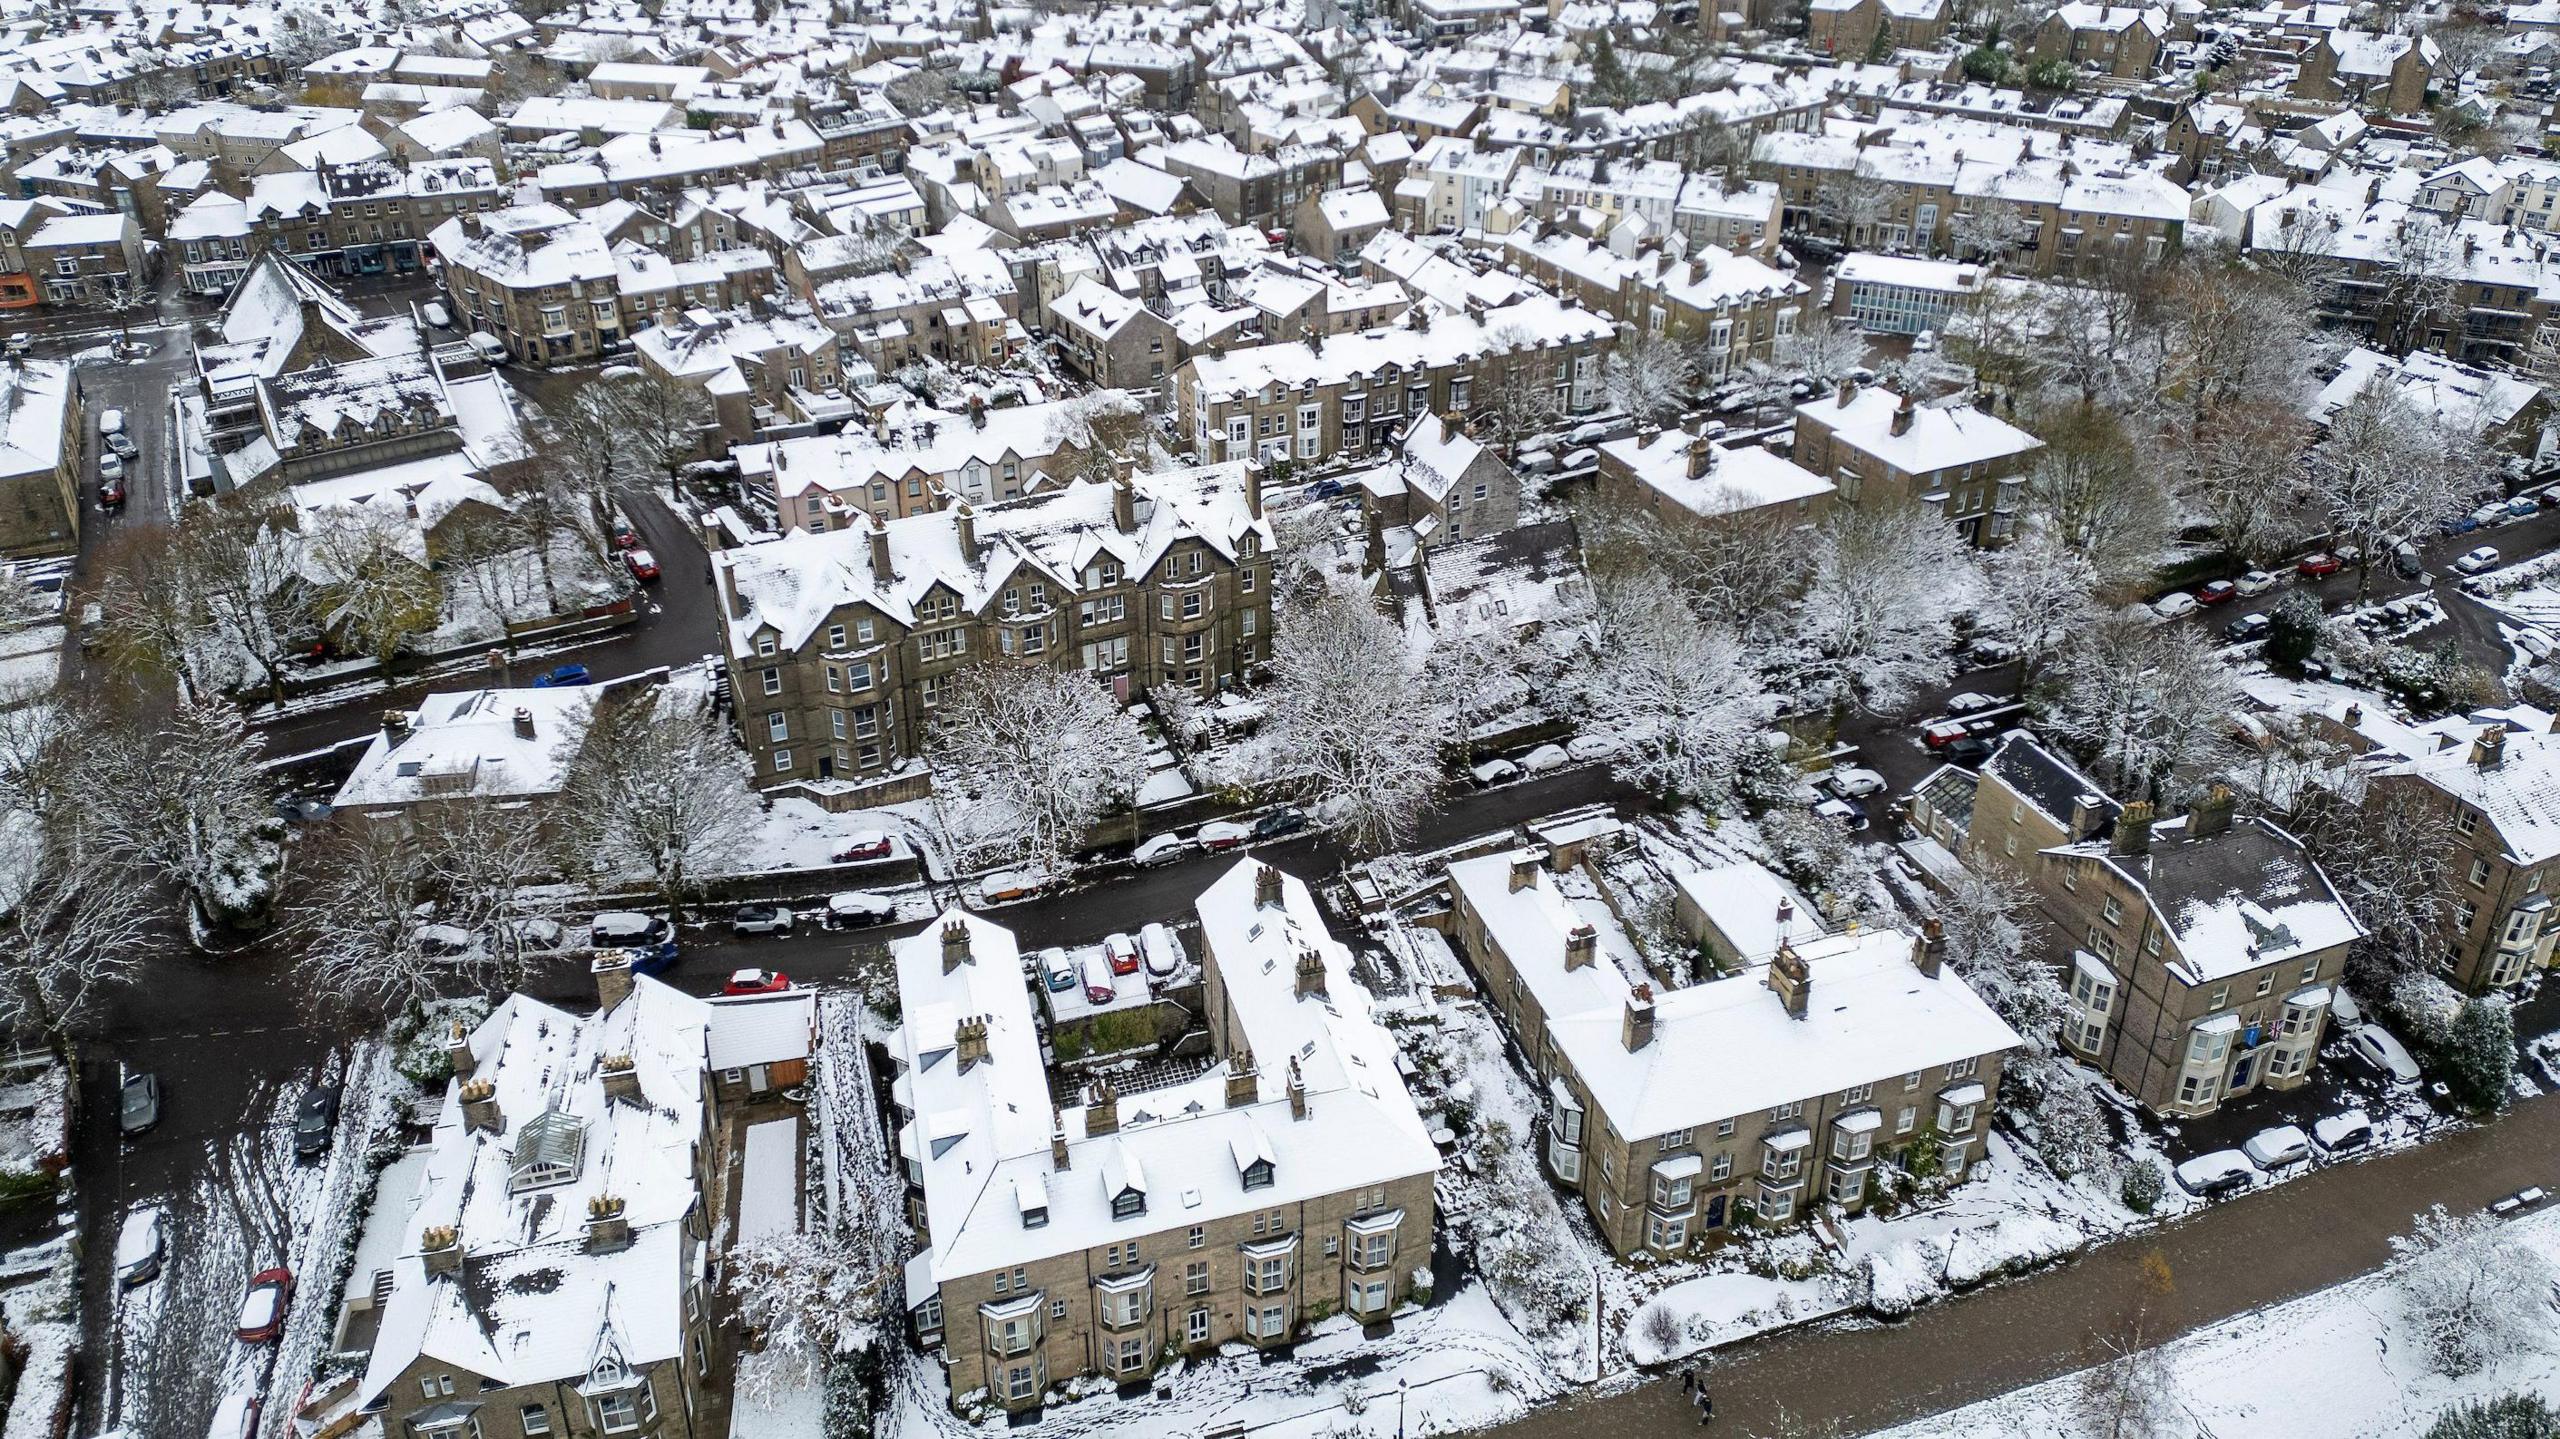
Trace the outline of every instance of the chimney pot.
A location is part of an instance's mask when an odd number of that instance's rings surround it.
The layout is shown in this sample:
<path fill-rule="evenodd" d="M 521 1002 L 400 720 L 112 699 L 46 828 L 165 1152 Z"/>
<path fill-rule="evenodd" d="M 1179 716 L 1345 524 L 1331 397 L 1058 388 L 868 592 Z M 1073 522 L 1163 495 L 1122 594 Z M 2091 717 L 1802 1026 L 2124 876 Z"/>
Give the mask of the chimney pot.
<path fill-rule="evenodd" d="M 1647 983 L 1640 983 L 1632 988 L 1625 1003 L 1621 1040 L 1629 1053 L 1643 1051 L 1654 1038 L 1655 1008 L 1651 986 Z"/>
<path fill-rule="evenodd" d="M 599 952 L 591 962 L 590 968 L 597 990 L 599 1013 L 608 1012 L 617 1007 L 630 993 L 633 986 L 633 956 L 629 950 L 613 949 Z"/>
<path fill-rule="evenodd" d="M 1115 1133 L 1119 1127 L 1116 1089 L 1107 1076 L 1097 1080 L 1087 1094 L 1085 1129 L 1088 1138 Z"/>
<path fill-rule="evenodd" d="M 589 1199 L 586 1241 L 587 1251 L 598 1253 L 616 1252 L 629 1247 L 632 1235 L 624 1200 L 617 1196 L 599 1194 Z"/>
<path fill-rule="evenodd" d="M 2492 723 L 2475 739 L 2471 754 L 2472 764 L 2484 771 L 2497 769 L 2502 765 L 2506 731 L 2504 723 Z"/>
<path fill-rule="evenodd" d="M 1312 996 L 1321 997 L 1327 993 L 1327 977 L 1322 954 L 1312 947 L 1300 949 L 1297 957 L 1295 971 L 1296 995 L 1301 998 Z"/>
<path fill-rule="evenodd" d="M 530 709 L 525 707 L 519 707 L 514 711 L 513 720 L 514 732 L 519 739 L 533 739 L 536 735 L 535 717 Z"/>
<path fill-rule="evenodd" d="M 458 1241 L 458 1230 L 452 1226 L 432 1226 L 421 1232 L 421 1256 L 425 1270 L 430 1275 L 456 1275 L 461 1268 L 462 1254 Z"/>
<path fill-rule="evenodd" d="M 1564 965 L 1568 972 L 1593 964 L 1596 959 L 1597 937 L 1595 926 L 1586 923 L 1577 925 L 1567 934 L 1564 951 Z"/>
<path fill-rule="evenodd" d="M 940 932 L 943 973 L 949 974 L 962 964 L 972 962 L 972 950 L 970 933 L 966 922 L 955 918 L 945 923 Z"/>
<path fill-rule="evenodd" d="M 1257 908 L 1277 908 L 1283 904 L 1283 876 L 1275 866 L 1264 864 L 1258 867 L 1255 877 L 1255 903 Z"/>
<path fill-rule="evenodd" d="M 459 1093 L 466 1132 L 486 1131 L 493 1134 L 503 1134 L 505 1127 L 504 1116 L 495 1096 L 495 1084 L 487 1080 L 471 1080 L 461 1086 Z"/>
<path fill-rule="evenodd" d="M 604 1092 L 608 1101 L 625 1101 L 637 1104 L 641 1099 L 641 1089 L 637 1076 L 636 1063 L 631 1055 L 607 1055 L 599 1061 L 599 1072 Z"/>
<path fill-rule="evenodd" d="M 2116 820 L 2112 852 L 2118 855 L 2140 855 L 2148 852 L 2155 815 L 2153 804 L 2146 800 L 2136 800 L 2125 805 Z"/>

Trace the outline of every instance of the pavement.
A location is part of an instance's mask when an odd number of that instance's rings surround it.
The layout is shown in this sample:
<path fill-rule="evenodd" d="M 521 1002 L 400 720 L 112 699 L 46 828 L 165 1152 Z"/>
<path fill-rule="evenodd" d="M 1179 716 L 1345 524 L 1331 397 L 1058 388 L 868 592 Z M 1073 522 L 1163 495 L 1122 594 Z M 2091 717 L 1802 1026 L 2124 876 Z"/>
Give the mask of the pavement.
<path fill-rule="evenodd" d="M 2096 1360 L 2090 1338 L 2122 1318 L 2136 1291 L 2135 1266 L 2155 1251 L 2170 1265 L 2176 1286 L 2152 1311 L 2164 1337 L 2216 1322 L 2367 1274 L 2390 1258 L 2389 1240 L 2432 1204 L 2472 1211 L 2526 1186 L 2560 1184 L 2560 1095 L 2525 1101 L 2492 1123 L 2442 1136 L 2427 1144 L 2320 1171 L 2202 1211 L 2164 1229 L 2107 1246 L 2061 1267 L 1929 1308 L 1900 1324 L 1821 1326 L 1731 1348 L 1713 1357 L 1706 1374 L 1718 1413 L 1713 1433 L 1854 1435 L 1932 1415 L 2084 1367 Z M 1581 1439 L 1595 1433 L 1639 1439 L 1700 1432 L 1675 1372 L 1619 1392 L 1546 1406 L 1492 1433 L 1503 1439 Z"/>

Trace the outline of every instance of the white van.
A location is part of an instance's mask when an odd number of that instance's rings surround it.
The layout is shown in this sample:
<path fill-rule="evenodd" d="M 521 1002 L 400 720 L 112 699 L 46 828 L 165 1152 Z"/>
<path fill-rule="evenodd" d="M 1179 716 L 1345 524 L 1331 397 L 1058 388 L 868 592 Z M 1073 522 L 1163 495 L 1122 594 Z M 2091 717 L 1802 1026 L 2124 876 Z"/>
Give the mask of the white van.
<path fill-rule="evenodd" d="M 493 334 L 485 331 L 474 331 L 468 337 L 468 342 L 473 350 L 483 362 L 493 365 L 501 365 L 508 362 L 509 354 L 503 341 Z"/>
<path fill-rule="evenodd" d="M 235 1392 L 224 1396 L 207 1431 L 207 1439 L 254 1439 L 262 1405 L 262 1397 L 254 1393 Z"/>

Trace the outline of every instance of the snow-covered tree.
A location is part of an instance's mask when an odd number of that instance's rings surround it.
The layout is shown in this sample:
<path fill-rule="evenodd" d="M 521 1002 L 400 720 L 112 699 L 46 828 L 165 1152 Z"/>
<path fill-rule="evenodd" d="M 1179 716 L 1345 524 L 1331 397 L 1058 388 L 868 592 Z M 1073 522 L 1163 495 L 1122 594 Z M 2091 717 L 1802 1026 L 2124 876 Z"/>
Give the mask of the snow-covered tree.
<path fill-rule="evenodd" d="M 2099 577 L 2087 558 L 2062 544 L 2048 527 L 2032 526 L 2005 547 L 1986 556 L 1981 566 L 1983 581 L 1981 614 L 1988 627 L 2008 638 L 2019 652 L 2022 687 L 2032 687 L 2046 663 L 2082 628 L 2094 621 L 2099 611 L 2094 596 Z"/>
<path fill-rule="evenodd" d="M 1365 597 L 1328 591 L 1291 610 L 1278 630 L 1271 663 L 1269 731 L 1274 752 L 1286 757 L 1319 822 L 1344 834 L 1355 848 L 1374 853 L 1392 849 L 1408 835 L 1438 777 L 1437 750 L 1441 727 L 1426 678 L 1399 631 Z"/>
<path fill-rule="evenodd" d="M 2316 307 L 2329 293 L 2344 272 L 2334 243 L 2344 224 L 2337 212 L 2315 203 L 2282 211 L 2273 226 L 2257 225 L 2249 255 L 2249 263 L 2290 287 L 2306 308 Z"/>
<path fill-rule="evenodd" d="M 2515 1391 L 2487 1399 L 2461 1403 L 2441 1414 L 2421 1439 L 2560 1439 L 2560 1410 L 2530 1391 Z"/>
<path fill-rule="evenodd" d="M 742 1244 L 731 1252 L 724 1282 L 738 1308 L 738 1322 L 764 1358 L 763 1364 L 740 1367 L 740 1386 L 751 1397 L 766 1397 L 815 1387 L 834 1361 L 873 1340 L 889 1271 L 879 1258 L 822 1232 L 795 1231 Z"/>
<path fill-rule="evenodd" d="M 1475 434 L 1514 445 L 1529 436 L 1556 428 L 1567 413 L 1567 392 L 1559 389 L 1542 367 L 1517 359 L 1493 365 L 1490 377 L 1475 387 L 1467 418 Z M 1497 354 L 1516 356 L 1539 354 L 1534 334 L 1525 324 L 1514 322 L 1501 325 L 1488 336 L 1489 349 Z"/>
<path fill-rule="evenodd" d="M 2156 344 L 2160 368 L 2148 384 L 2190 435 L 2202 435 L 2208 416 L 2251 400 L 2290 407 L 2306 388 L 2309 318 L 2296 290 L 2255 271 L 2211 257 L 2194 256 L 2169 271 L 2161 282 L 2161 302 L 2147 311 L 2145 337 Z"/>
<path fill-rule="evenodd" d="M 2020 206 L 2006 200 L 1988 199 L 1976 201 L 1949 222 L 1950 245 L 1959 257 L 1968 259 L 2005 260 L 2034 232 L 2028 216 Z"/>
<path fill-rule="evenodd" d="M 127 809 L 115 801 L 133 781 L 122 751 L 92 742 L 98 729 L 93 711 L 75 701 L 58 707 L 29 704 L 0 714 L 0 841 L 0 1028 L 21 1042 L 61 1049 L 107 992 L 136 978 L 155 945 L 150 877 L 138 862 Z"/>
<path fill-rule="evenodd" d="M 2025 883 L 2006 868 L 1966 868 L 1951 885 L 1939 909 L 1947 963 L 2021 1036 L 2030 1053 L 2051 1053 L 2067 1001 L 2057 970 L 2039 955 L 2029 953 L 2023 921 L 2033 898 Z"/>
<path fill-rule="evenodd" d="M 446 994 L 510 989 L 524 978 L 523 954 L 512 922 L 521 917 L 513 898 L 546 870 L 534 838 L 538 830 L 525 809 L 468 801 L 417 811 L 404 833 L 376 825 L 334 831 L 306 864 L 289 909 L 289 931 L 301 944 L 296 967 L 307 991 L 321 1001 L 366 1016 L 392 1013 Z"/>
<path fill-rule="evenodd" d="M 2201 630 L 2191 626 L 2156 626 L 2140 618 L 2116 614 L 2087 629 L 2058 662 L 2045 719 L 2054 735 L 2083 756 L 2121 795 L 2157 799 L 2166 793 L 2173 777 L 2198 775 L 2217 759 L 2227 742 L 2229 720 L 2240 699 L 2237 683 Z"/>
<path fill-rule="evenodd" d="M 2436 521 L 2467 504 L 2480 473 L 2477 453 L 2416 409 L 2396 387 L 2377 381 L 2332 414 L 2326 435 L 2312 449 L 2308 468 L 2312 492 L 2337 531 L 2357 542 L 2363 553 L 2358 565 L 2361 596 L 2374 558 L 2394 539 L 2426 532 Z"/>
<path fill-rule="evenodd" d="M 1841 711 L 1854 702 L 1874 712 L 1891 712 L 1953 673 L 1952 621 L 1974 598 L 1976 571 L 1956 532 L 1928 506 L 1871 496 L 1868 502 L 1835 511 L 1814 543 L 1811 580 L 1797 613 L 1797 647 L 1794 680 L 1804 700 Z"/>
<path fill-rule="evenodd" d="M 2440 1204 L 2416 1218 L 2411 1235 L 2392 1239 L 2398 1287 L 2406 1314 L 2437 1371 L 2459 1378 L 2512 1356 L 2548 1347 L 2553 1330 L 2553 1266 L 2538 1250 L 2509 1233 L 2497 1219 L 2484 1213 L 2452 1213 Z"/>
<path fill-rule="evenodd" d="M 1639 504 L 1624 503 L 1609 493 L 1585 492 L 1573 506 L 1585 566 L 1597 584 L 1664 574 L 1688 595 L 1696 613 L 1715 617 L 1755 650 L 1778 644 L 1793 626 L 1795 602 L 1803 587 L 1816 537 L 1814 529 L 1776 506 L 1752 506 L 1733 513 L 1665 523 L 1661 515 Z"/>
<path fill-rule="evenodd" d="M 367 505 L 348 505 L 313 512 L 304 531 L 309 567 L 320 576 L 316 613 L 328 626 L 344 630 L 377 662 L 387 666 L 410 640 L 433 631 L 440 622 L 444 597 L 441 584 L 418 550 L 416 534 L 403 516 Z"/>
<path fill-rule="evenodd" d="M 2187 476 L 2178 493 L 2190 511 L 2209 525 L 2225 550 L 2249 564 L 2272 559 L 2294 538 L 2299 501 L 2298 460 L 2310 435 L 2298 408 L 2263 394 L 2210 408 L 2193 432 L 2182 432 L 2173 450 Z"/>
<path fill-rule="evenodd" d="M 1080 478 L 1101 484 L 1113 481 L 1124 459 L 1144 459 L 1149 431 L 1143 409 L 1125 390 L 1099 389 L 1075 397 L 1055 411 L 1049 426 L 1049 439 L 1059 447 L 1064 463 L 1054 471 L 1061 480 Z"/>
<path fill-rule="evenodd" d="M 1446 746 L 1453 755 L 1464 757 L 1473 727 L 1521 697 L 1524 654 L 1516 631 L 1503 616 L 1474 624 L 1460 611 L 1443 611 L 1443 630 L 1434 635 L 1424 662 L 1425 674 L 1445 729 Z"/>
<path fill-rule="evenodd" d="M 1837 922 L 1853 917 L 1867 907 L 1868 871 L 1847 831 L 1837 823 L 1797 805 L 1783 805 L 1766 813 L 1758 823 L 1776 869 L 1811 898 L 1827 920 Z"/>
<path fill-rule="evenodd" d="M 344 10 L 311 4 L 296 4 L 281 9 L 275 16 L 267 52 L 286 76 L 297 74 L 306 66 L 346 47 L 347 37 L 341 20 Z"/>
<path fill-rule="evenodd" d="M 2516 1062 L 2515 1028 L 2510 1004 L 2503 995 L 2480 995 L 2466 999 L 2454 1019 L 2436 1057 L 2456 1099 L 2474 1111 L 2493 1111 L 2504 1107 L 2509 1100 Z"/>
<path fill-rule="evenodd" d="M 926 747 L 956 853 L 978 862 L 1018 863 L 1056 873 L 1105 813 L 1134 799 L 1134 785 L 1145 773 L 1146 740 L 1137 722 L 1091 672 L 986 660 L 962 670 L 938 712 Z"/>
<path fill-rule="evenodd" d="M 2033 1117 L 2039 1154 L 2056 1174 L 2066 1178 L 2098 1171 L 2107 1161 L 2112 1137 L 2103 1109 L 2087 1083 L 2081 1081 L 2068 1061 L 2048 1057 L 2029 1066 L 2041 1070 L 2039 1093 Z"/>
<path fill-rule="evenodd" d="M 265 744 L 234 705 L 218 696 L 179 699 L 172 711 L 135 748 L 136 768 L 127 795 L 137 810 L 135 827 L 144 846 L 141 856 L 181 891 L 202 920 L 224 927 L 249 928 L 264 925 L 274 904 L 285 860 L 283 821 L 273 812 L 274 788 L 259 760 Z"/>
<path fill-rule="evenodd" d="M 2177 518 L 2169 496 L 2152 467 L 2135 464 L 2136 447 L 2119 419 L 2106 408 L 2069 404 L 2036 417 L 2035 428 L 2046 444 L 2029 465 L 2025 488 L 2026 503 L 2064 546 L 2086 558 L 2107 586 L 2126 586 L 2147 581 L 2176 532 Z"/>
<path fill-rule="evenodd" d="M 1596 595 L 1594 649 L 1580 671 L 1584 711 L 1590 728 L 1619 740 L 1611 767 L 1622 777 L 1660 797 L 1715 801 L 1729 786 L 1740 751 L 1758 742 L 1774 706 L 1742 644 L 1725 628 L 1701 622 L 1680 590 L 1665 576 L 1647 575 L 1602 585 Z"/>
<path fill-rule="evenodd" d="M 1865 362 L 1871 347 L 1865 336 L 1843 318 L 1804 316 L 1791 336 L 1773 343 L 1772 359 L 1765 367 L 1755 360 L 1752 365 L 1780 376 L 1800 377 L 1827 384 Z"/>
<path fill-rule="evenodd" d="M 1689 400 L 1699 372 L 1696 348 L 1685 340 L 1640 329 L 1611 347 L 1604 365 L 1604 389 L 1611 404 L 1639 421 L 1661 423 L 1676 419 Z"/>
<path fill-rule="evenodd" d="M 1895 185 L 1875 170 L 1861 154 L 1849 168 L 1825 172 L 1815 183 L 1813 210 L 1835 236 L 1854 246 L 1868 244 L 1873 228 L 1891 212 L 1897 193 Z"/>
<path fill-rule="evenodd" d="M 680 916 L 701 875 L 739 857 L 759 827 L 760 809 L 749 790 L 744 760 L 733 741 L 708 713 L 655 693 L 600 701 L 584 742 L 569 761 L 555 815 L 569 871 L 580 874 L 645 874 L 673 912 Z"/>

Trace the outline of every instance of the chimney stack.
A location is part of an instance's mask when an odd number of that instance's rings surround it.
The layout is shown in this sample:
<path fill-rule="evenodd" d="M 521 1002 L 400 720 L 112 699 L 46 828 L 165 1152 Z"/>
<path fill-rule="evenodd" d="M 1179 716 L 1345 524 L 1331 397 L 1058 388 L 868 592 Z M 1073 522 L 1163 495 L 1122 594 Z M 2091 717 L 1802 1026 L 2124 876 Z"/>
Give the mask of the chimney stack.
<path fill-rule="evenodd" d="M 421 1234 L 421 1257 L 425 1271 L 429 1276 L 459 1274 L 462 1262 L 462 1252 L 459 1246 L 457 1228 L 447 1225 L 427 1227 Z"/>
<path fill-rule="evenodd" d="M 1933 915 L 1924 921 L 1922 933 L 1914 939 L 1913 952 L 1914 964 L 1924 977 L 1936 978 L 1941 971 L 1946 945 L 1943 922 Z"/>
<path fill-rule="evenodd" d="M 1801 1020 L 1806 1017 L 1810 986 L 1809 966 L 1790 945 L 1781 945 L 1772 959 L 1766 980 L 1767 985 L 1779 995 L 1790 1018 Z"/>
<path fill-rule="evenodd" d="M 1890 433 L 1898 438 L 1909 433 L 1914 421 L 1916 412 L 1915 401 L 1911 395 L 1903 394 L 1891 420 Z"/>
<path fill-rule="evenodd" d="M 970 932 L 965 921 L 955 918 L 945 922 L 940 932 L 942 971 L 948 975 L 962 964 L 973 961 Z"/>
<path fill-rule="evenodd" d="M 2475 740 L 2471 752 L 2471 762 L 2479 769 L 2485 771 L 2495 770 L 2502 765 L 2506 731 L 2503 723 L 2493 723 L 2483 730 Z"/>
<path fill-rule="evenodd" d="M 1287 1091 L 1293 1119 L 1302 1121 L 1308 1117 L 1308 1105 L 1306 1089 L 1299 1059 L 1294 1055 L 1290 1058 L 1287 1076 Z"/>
<path fill-rule="evenodd" d="M 1257 908 L 1279 908 L 1283 902 L 1283 876 L 1276 867 L 1266 864 L 1257 867 L 1255 878 L 1255 904 Z"/>
<path fill-rule="evenodd" d="M 410 729 L 410 718 L 407 712 L 391 708 L 383 712 L 382 729 L 385 737 L 395 746 L 407 737 Z"/>
<path fill-rule="evenodd" d="M 1850 378 L 1843 378 L 1838 382 L 1836 398 L 1837 406 L 1845 409 L 1854 402 L 1859 390 L 1857 381 Z"/>
<path fill-rule="evenodd" d="M 2360 726 L 2363 715 L 2361 703 L 2350 702 L 2343 713 L 2343 721 L 2346 726 L 2352 729 Z"/>
<path fill-rule="evenodd" d="M 1116 1089 L 1107 1076 L 1096 1080 L 1087 1094 L 1085 1128 L 1088 1139 L 1116 1133 L 1119 1127 Z"/>
<path fill-rule="evenodd" d="M 1122 534 L 1134 534 L 1137 528 L 1134 506 L 1134 485 L 1132 475 L 1125 469 L 1113 478 L 1113 520 L 1115 529 Z"/>
<path fill-rule="evenodd" d="M 639 1105 L 642 1098 L 634 1057 L 628 1054 L 603 1056 L 599 1061 L 599 1073 L 603 1090 L 608 1102 L 621 1101 Z"/>
<path fill-rule="evenodd" d="M 1508 875 L 1508 891 L 1514 893 L 1534 887 L 1541 863 L 1535 855 L 1523 853 L 1511 859 Z"/>
<path fill-rule="evenodd" d="M 530 740 L 536 738 L 536 727 L 535 718 L 531 710 L 525 707 L 517 707 L 513 714 L 513 727 L 515 735 L 521 739 Z"/>
<path fill-rule="evenodd" d="M 1252 1104 L 1258 1100 L 1258 1075 L 1250 1049 L 1240 1047 L 1230 1055 L 1228 1075 L 1226 1079 L 1224 1100 L 1226 1107 L 1232 1108 Z"/>
<path fill-rule="evenodd" d="M 1312 946 L 1300 949 L 1295 964 L 1295 993 L 1299 998 L 1324 996 L 1327 991 L 1327 978 L 1322 955 Z"/>
<path fill-rule="evenodd" d="M 632 955 L 630 951 L 616 949 L 599 952 L 591 962 L 590 970 L 596 985 L 599 1013 L 610 1012 L 629 996 L 633 986 Z"/>
<path fill-rule="evenodd" d="M 986 424 L 986 406 L 983 397 L 973 394 L 968 399 L 968 415 L 973 428 L 984 429 Z"/>
<path fill-rule="evenodd" d="M 965 498 L 957 506 L 954 513 L 956 539 L 963 558 L 967 560 L 975 560 L 978 551 L 973 508 Z"/>
<path fill-rule="evenodd" d="M 988 1040 L 989 1022 L 986 1016 L 972 1016 L 960 1020 L 955 1029 L 955 1050 L 960 1072 L 965 1073 L 977 1064 L 986 1061 L 989 1051 Z"/>
<path fill-rule="evenodd" d="M 2151 831 L 2155 818 L 2154 808 L 2148 800 L 2136 800 L 2125 805 L 2117 819 L 2111 849 L 2115 855 L 2146 855 L 2150 846 Z"/>
<path fill-rule="evenodd" d="M 1690 479 L 1702 479 L 1713 470 L 1715 462 L 1715 447 L 1709 439 L 1702 435 L 1691 437 L 1689 450 L 1687 472 Z"/>
<path fill-rule="evenodd" d="M 2093 793 L 2082 793 L 2075 796 L 2072 809 L 2069 840 L 2075 843 L 2091 837 L 2100 821 L 2104 802 L 2103 796 Z"/>
<path fill-rule="evenodd" d="M 1569 972 L 1594 964 L 1596 958 L 1597 937 L 1595 927 L 1587 923 L 1574 925 L 1566 937 L 1564 951 L 1564 967 Z"/>
<path fill-rule="evenodd" d="M 505 1127 L 504 1117 L 495 1096 L 495 1087 L 493 1081 L 474 1079 L 460 1086 L 459 1095 L 466 1132 L 486 1131 L 495 1134 L 503 1134 Z"/>
<path fill-rule="evenodd" d="M 871 516 L 869 539 L 871 567 L 875 579 L 884 581 L 896 578 L 884 519 L 876 513 Z"/>
<path fill-rule="evenodd" d="M 1245 463 L 1245 499 L 1249 515 L 1258 521 L 1263 515 L 1263 488 L 1265 467 L 1259 459 L 1249 458 Z"/>
<path fill-rule="evenodd" d="M 471 1078 L 476 1067 L 476 1060 L 471 1048 L 469 1034 L 459 1020 L 449 1022 L 449 1032 L 445 1047 L 450 1069 L 455 1077 L 467 1080 Z"/>
<path fill-rule="evenodd" d="M 628 1248 L 633 1239 L 624 1199 L 617 1196 L 599 1194 L 588 1199 L 586 1227 L 586 1250 L 591 1253 L 612 1253 Z"/>
<path fill-rule="evenodd" d="M 1071 1169 L 1071 1159 L 1064 1123 L 1062 1110 L 1053 1104 L 1053 1125 L 1050 1140 L 1050 1149 L 1053 1171 L 1065 1172 Z"/>
<path fill-rule="evenodd" d="M 2231 828 L 2237 798 L 2227 785 L 2217 782 L 2210 786 L 2205 796 L 2192 807 L 2188 826 L 2190 837 L 2200 838 L 2225 833 Z"/>
<path fill-rule="evenodd" d="M 1655 1011 L 1652 988 L 1649 983 L 1639 983 L 1631 990 L 1625 1003 L 1622 1037 L 1625 1048 L 1631 1053 L 1641 1051 L 1651 1043 L 1654 1035 Z"/>

